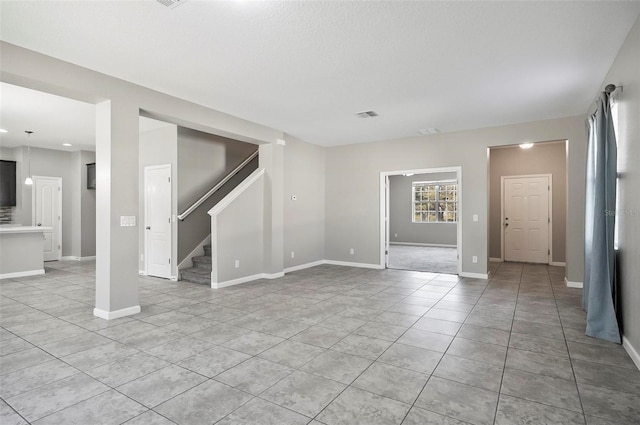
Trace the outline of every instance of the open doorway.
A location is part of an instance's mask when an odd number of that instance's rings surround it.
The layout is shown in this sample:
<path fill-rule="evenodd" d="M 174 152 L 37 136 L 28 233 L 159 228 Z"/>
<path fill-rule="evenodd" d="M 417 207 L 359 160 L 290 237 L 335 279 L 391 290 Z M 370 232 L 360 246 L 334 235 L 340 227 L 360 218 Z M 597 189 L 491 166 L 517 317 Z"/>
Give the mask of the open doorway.
<path fill-rule="evenodd" d="M 495 263 L 509 261 L 565 266 L 566 228 L 567 224 L 566 209 L 567 189 L 566 140 L 494 147 L 489 149 L 489 252 L 490 261 Z"/>
<path fill-rule="evenodd" d="M 442 168 L 381 172 L 381 265 L 386 268 L 438 273 L 457 274 L 461 273 L 461 228 L 462 206 L 461 167 Z"/>

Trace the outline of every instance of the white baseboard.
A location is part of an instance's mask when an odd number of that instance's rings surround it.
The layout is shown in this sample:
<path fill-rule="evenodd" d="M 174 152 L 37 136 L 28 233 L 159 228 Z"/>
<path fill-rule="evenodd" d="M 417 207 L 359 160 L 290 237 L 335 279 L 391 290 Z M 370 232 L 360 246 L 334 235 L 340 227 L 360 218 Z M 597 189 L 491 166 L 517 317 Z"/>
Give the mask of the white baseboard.
<path fill-rule="evenodd" d="M 290 267 L 284 269 L 284 273 L 288 273 L 305 269 L 325 264 L 325 260 L 319 260 L 317 261 L 308 263 Z"/>
<path fill-rule="evenodd" d="M 43 269 L 35 269 L 37 270 L 32 270 L 19 272 L 1 273 L 0 274 L 0 279 L 4 279 L 33 276 L 45 274 L 45 270 Z"/>
<path fill-rule="evenodd" d="M 257 280 L 260 279 L 274 279 L 279 278 L 284 276 L 286 274 L 283 272 L 276 273 L 261 273 L 253 275 L 222 282 L 214 283 L 212 281 L 211 287 L 214 289 L 218 289 Z"/>
<path fill-rule="evenodd" d="M 471 278 L 480 279 L 488 279 L 489 276 L 488 273 L 476 273 L 466 272 L 462 272 L 458 275 L 461 277 Z"/>
<path fill-rule="evenodd" d="M 139 270 L 139 275 L 144 276 L 148 275 L 147 274 L 145 270 Z"/>
<path fill-rule="evenodd" d="M 170 275 L 169 280 L 173 281 L 177 281 L 179 280 L 177 276 L 171 276 Z"/>
<path fill-rule="evenodd" d="M 582 289 L 583 287 L 583 282 L 576 282 L 568 281 L 566 277 L 565 278 L 565 283 L 567 287 L 571 288 L 575 288 Z"/>
<path fill-rule="evenodd" d="M 107 311 L 96 308 L 94 308 L 93 314 L 97 317 L 108 320 L 111 320 L 135 314 L 140 313 L 141 309 L 142 308 L 138 305 L 114 311 Z"/>
<path fill-rule="evenodd" d="M 640 370 L 640 355 L 630 342 L 624 335 L 622 338 L 623 343 L 623 347 L 627 352 L 634 363 L 639 370 Z"/>
<path fill-rule="evenodd" d="M 453 244 L 454 245 L 448 244 L 436 244 L 432 243 L 404 242 L 390 242 L 391 245 L 398 245 L 411 246 L 432 247 L 458 248 L 457 247 L 457 245 Z"/>
<path fill-rule="evenodd" d="M 564 262 L 553 262 L 553 261 L 549 263 L 549 265 L 554 266 L 562 267 L 566 267 L 566 263 Z"/>
<path fill-rule="evenodd" d="M 64 256 L 60 259 L 63 261 L 88 261 L 95 260 L 96 258 L 96 256 L 88 256 L 84 257 L 72 256 Z"/>
<path fill-rule="evenodd" d="M 498 258 L 490 257 L 489 260 L 491 262 L 503 262 L 503 259 L 502 258 Z"/>
<path fill-rule="evenodd" d="M 269 279 L 275 279 L 279 278 L 284 277 L 285 273 L 284 270 L 283 272 L 271 273 L 272 274 L 264 273 L 262 274 L 262 278 Z"/>
<path fill-rule="evenodd" d="M 383 265 L 377 264 L 361 263 L 349 262 L 330 260 L 325 260 L 324 263 L 326 264 L 342 266 L 353 267 L 363 268 L 376 269 L 382 269 L 386 268 Z"/>

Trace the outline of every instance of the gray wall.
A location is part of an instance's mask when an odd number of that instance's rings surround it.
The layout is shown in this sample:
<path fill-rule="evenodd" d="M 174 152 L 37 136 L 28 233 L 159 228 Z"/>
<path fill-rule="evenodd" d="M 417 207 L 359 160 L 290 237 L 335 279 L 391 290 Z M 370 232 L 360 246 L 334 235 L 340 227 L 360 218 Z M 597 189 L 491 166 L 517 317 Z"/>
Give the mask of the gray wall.
<path fill-rule="evenodd" d="M 138 211 L 139 223 L 138 229 L 139 235 L 138 241 L 139 253 L 139 270 L 145 270 L 145 263 L 143 256 L 146 258 L 145 246 L 145 210 L 144 187 L 145 182 L 144 177 L 144 168 L 150 166 L 171 164 L 172 188 L 171 213 L 173 221 L 172 226 L 172 257 L 173 259 L 171 275 L 177 277 L 177 232 L 178 226 L 174 217 L 177 213 L 177 161 L 177 126 L 172 124 L 167 124 L 167 126 L 160 128 L 140 133 L 139 144 L 139 188 L 138 192 L 139 198 L 139 213 Z"/>
<path fill-rule="evenodd" d="M 178 213 L 182 213 L 257 149 L 255 145 L 178 126 L 177 163 L 177 197 Z M 219 200 L 248 175 L 257 168 L 258 161 L 256 160 L 220 190 L 189 215 L 185 220 L 178 223 L 178 262 L 182 261 L 211 233 L 210 218 L 207 213 Z"/>
<path fill-rule="evenodd" d="M 287 142 L 284 151 L 284 267 L 289 268 L 319 261 L 324 259 L 325 205 L 325 150 L 321 147 L 304 142 L 293 137 L 287 137 Z M 290 257 L 294 251 L 295 258 Z M 297 199 L 292 201 L 294 194 Z"/>
<path fill-rule="evenodd" d="M 570 281 L 582 281 L 584 262 L 584 194 L 586 147 L 584 116 L 573 117 L 429 136 L 328 148 L 326 156 L 326 257 L 330 260 L 380 265 L 380 172 L 388 171 L 456 166 L 462 166 L 462 272 L 486 274 L 488 265 L 488 148 L 492 146 L 507 145 L 529 141 L 569 140 L 568 184 L 571 189 L 568 196 L 568 213 L 572 220 L 567 226 L 568 242 L 567 274 Z M 479 222 L 472 222 L 472 214 L 478 214 Z M 472 256 L 478 256 L 478 264 L 472 263 Z M 355 248 L 355 255 L 349 255 L 349 248 Z"/>
<path fill-rule="evenodd" d="M 490 212 L 489 216 L 490 236 L 490 258 L 501 258 L 501 176 L 508 176 L 542 174 L 552 174 L 552 213 L 553 235 L 552 246 L 553 262 L 565 262 L 566 237 L 566 145 L 564 141 L 556 143 L 536 143 L 533 148 L 525 150 L 518 146 L 490 149 Z"/>
<path fill-rule="evenodd" d="M 264 191 L 265 183 L 263 174 L 215 217 L 210 217 L 210 226 L 216 230 L 212 233 L 213 254 L 216 256 L 212 260 L 218 283 L 222 283 L 232 280 L 260 274 L 265 271 L 264 258 L 264 216 L 265 206 Z M 239 268 L 235 267 L 235 260 L 239 260 Z"/>
<path fill-rule="evenodd" d="M 390 188 L 389 195 L 390 243 L 409 243 L 457 246 L 457 223 L 414 223 L 412 217 L 412 205 L 413 201 L 412 188 L 412 182 L 429 181 L 456 180 L 457 176 L 455 172 L 437 173 L 418 174 L 411 176 L 394 175 L 389 177 L 389 184 Z"/>
<path fill-rule="evenodd" d="M 31 148 L 31 176 L 62 177 L 62 257 L 79 257 L 95 256 L 95 192 L 86 190 L 86 166 L 84 160 L 94 163 L 95 153 L 86 151 L 63 151 L 51 149 Z M 0 152 L 0 159 L 17 160 L 16 174 L 17 180 L 16 206 L 14 210 L 14 224 L 32 225 L 32 193 L 33 187 L 25 185 L 24 181 L 28 173 L 28 156 L 26 147 L 2 148 Z"/>
<path fill-rule="evenodd" d="M 622 305 L 622 324 L 625 343 L 634 347 L 636 353 L 640 353 L 640 291 L 639 279 L 640 273 L 640 213 L 640 169 L 638 162 L 640 155 L 640 19 L 635 23 L 603 83 L 602 87 L 610 83 L 624 86 L 623 92 L 618 93 L 618 112 L 619 116 L 618 153 L 619 190 L 620 210 L 616 216 L 619 228 L 620 272 L 620 298 Z"/>

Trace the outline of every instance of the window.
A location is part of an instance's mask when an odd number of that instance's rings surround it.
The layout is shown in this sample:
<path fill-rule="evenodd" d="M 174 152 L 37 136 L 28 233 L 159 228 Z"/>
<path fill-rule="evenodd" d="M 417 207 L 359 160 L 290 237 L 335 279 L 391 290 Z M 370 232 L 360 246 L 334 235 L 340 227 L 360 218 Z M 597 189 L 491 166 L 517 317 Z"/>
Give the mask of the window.
<path fill-rule="evenodd" d="M 412 185 L 412 222 L 417 223 L 446 222 L 457 222 L 457 180 L 446 181 L 414 182 Z"/>

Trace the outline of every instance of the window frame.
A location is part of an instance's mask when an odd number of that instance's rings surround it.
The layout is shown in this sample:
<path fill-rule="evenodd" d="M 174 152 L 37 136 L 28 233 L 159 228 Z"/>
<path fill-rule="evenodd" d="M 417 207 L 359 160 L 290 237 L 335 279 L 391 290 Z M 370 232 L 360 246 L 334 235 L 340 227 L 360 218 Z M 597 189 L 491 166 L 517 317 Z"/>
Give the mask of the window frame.
<path fill-rule="evenodd" d="M 458 207 L 459 203 L 458 192 L 458 179 L 450 179 L 448 180 L 422 181 L 415 181 L 411 183 L 412 187 L 411 194 L 411 217 L 412 223 L 421 224 L 448 223 L 458 223 L 459 219 L 458 214 Z M 424 199 L 416 200 L 416 187 L 424 188 L 431 185 L 434 189 L 426 191 L 420 190 L 421 193 L 428 192 L 433 192 L 433 199 Z M 447 212 L 452 212 L 446 208 L 447 204 L 454 205 L 453 214 L 454 212 L 454 220 L 446 220 L 440 218 Z M 441 200 L 440 195 L 441 191 L 455 193 L 455 200 Z M 455 189 L 441 189 L 442 186 L 455 186 Z M 424 220 L 426 212 L 426 217 L 435 217 L 435 220 L 431 221 L 429 219 Z M 434 204 L 433 210 L 428 207 L 429 204 Z M 420 214 L 420 220 L 416 220 L 416 214 Z M 428 209 L 423 209 L 426 204 Z M 446 205 L 442 209 L 441 205 Z M 420 205 L 419 209 L 415 208 Z"/>

